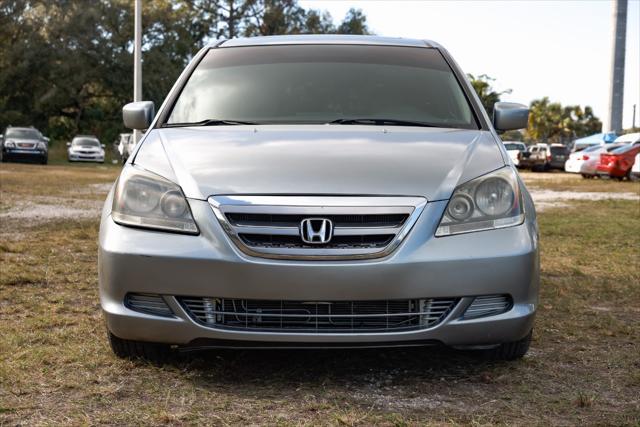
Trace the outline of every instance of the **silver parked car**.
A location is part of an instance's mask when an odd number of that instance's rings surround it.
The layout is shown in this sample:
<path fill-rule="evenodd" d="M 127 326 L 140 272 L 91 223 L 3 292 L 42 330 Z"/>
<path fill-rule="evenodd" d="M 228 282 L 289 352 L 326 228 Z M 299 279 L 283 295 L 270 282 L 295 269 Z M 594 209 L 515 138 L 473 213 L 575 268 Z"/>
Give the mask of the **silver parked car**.
<path fill-rule="evenodd" d="M 93 162 L 104 163 L 105 157 L 105 145 L 100 143 L 99 139 L 92 135 L 78 135 L 73 138 L 71 142 L 67 143 L 68 162 Z"/>
<path fill-rule="evenodd" d="M 113 351 L 120 356 L 163 360 L 177 350 L 219 347 L 280 348 L 377 347 L 443 344 L 464 349 L 478 349 L 502 360 L 522 357 L 528 349 L 538 300 L 539 261 L 536 216 L 532 201 L 495 131 L 526 127 L 528 110 L 520 104 L 498 103 L 490 121 L 465 76 L 445 49 L 430 41 L 354 36 L 292 36 L 239 39 L 219 42 L 202 49 L 183 72 L 156 116 L 152 102 L 131 103 L 122 110 L 126 127 L 147 130 L 109 194 L 102 213 L 99 246 L 100 296 Z"/>

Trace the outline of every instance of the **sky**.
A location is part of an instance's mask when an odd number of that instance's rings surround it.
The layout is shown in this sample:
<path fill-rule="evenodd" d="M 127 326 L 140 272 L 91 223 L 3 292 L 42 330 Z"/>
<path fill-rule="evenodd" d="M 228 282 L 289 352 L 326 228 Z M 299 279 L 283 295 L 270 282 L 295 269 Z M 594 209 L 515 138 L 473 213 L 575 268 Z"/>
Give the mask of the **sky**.
<path fill-rule="evenodd" d="M 597 116 L 604 119 L 608 106 L 613 24 L 613 2 L 605 0 L 540 1 L 371 1 L 303 0 L 299 2 L 303 7 L 329 11 L 336 22 L 340 21 L 351 7 L 360 8 L 366 14 L 369 27 L 376 35 L 426 39 L 438 42 L 450 52 L 464 71 L 475 75 L 486 74 L 496 79 L 494 85 L 498 90 L 512 89 L 512 93 L 501 96 L 503 101 L 528 103 L 532 100 L 546 96 L 565 105 L 590 105 Z M 623 128 L 631 127 L 633 105 L 637 103 L 636 126 L 640 124 L 640 0 L 629 0 L 628 5 Z"/>

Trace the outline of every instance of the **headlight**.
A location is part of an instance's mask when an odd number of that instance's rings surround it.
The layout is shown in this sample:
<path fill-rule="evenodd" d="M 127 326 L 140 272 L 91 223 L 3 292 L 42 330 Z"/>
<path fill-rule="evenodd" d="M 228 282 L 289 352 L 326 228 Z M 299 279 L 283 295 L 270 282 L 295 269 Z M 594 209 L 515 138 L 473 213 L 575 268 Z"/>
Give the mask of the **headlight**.
<path fill-rule="evenodd" d="M 198 234 L 198 230 L 186 199 L 179 186 L 157 175 L 134 166 L 126 166 L 119 178 L 115 190 L 112 209 L 112 218 L 118 224 L 190 234 Z"/>
<path fill-rule="evenodd" d="M 463 184 L 456 188 L 449 202 L 435 234 L 438 237 L 470 232 L 502 228 L 523 224 L 524 218 L 523 201 L 515 171 L 510 167 L 506 167 Z"/>
<path fill-rule="evenodd" d="M 38 142 L 37 147 L 38 149 L 42 150 L 46 150 L 47 148 L 46 144 L 43 142 Z"/>
<path fill-rule="evenodd" d="M 6 141 L 4 145 L 5 145 L 6 148 L 15 148 L 15 142 L 11 140 L 7 140 L 9 141 Z"/>

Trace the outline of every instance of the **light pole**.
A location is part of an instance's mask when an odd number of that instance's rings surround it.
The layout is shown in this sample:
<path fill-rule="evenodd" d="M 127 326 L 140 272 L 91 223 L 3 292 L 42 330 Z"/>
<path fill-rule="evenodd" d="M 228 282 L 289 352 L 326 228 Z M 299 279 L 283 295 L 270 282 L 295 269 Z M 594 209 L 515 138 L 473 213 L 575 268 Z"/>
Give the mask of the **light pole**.
<path fill-rule="evenodd" d="M 135 0 L 134 19 L 134 102 L 142 101 L 142 74 L 141 51 L 142 28 L 141 21 L 141 0 Z M 134 140 L 137 144 L 140 138 L 141 134 L 139 130 L 134 130 L 133 133 Z"/>
<path fill-rule="evenodd" d="M 622 130 L 622 122 L 624 83 L 626 36 L 627 6 L 629 1 L 625 0 L 615 0 L 613 4 L 613 20 L 612 46 L 609 106 L 605 120 L 604 132 L 615 132 L 619 135 Z"/>

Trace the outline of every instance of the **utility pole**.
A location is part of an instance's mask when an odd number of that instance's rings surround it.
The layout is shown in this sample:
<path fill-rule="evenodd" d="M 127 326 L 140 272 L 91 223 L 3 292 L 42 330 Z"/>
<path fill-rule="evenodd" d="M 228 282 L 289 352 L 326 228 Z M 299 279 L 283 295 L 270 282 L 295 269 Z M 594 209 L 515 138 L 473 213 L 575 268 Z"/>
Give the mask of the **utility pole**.
<path fill-rule="evenodd" d="M 141 50 L 142 29 L 141 18 L 141 0 L 135 0 L 134 19 L 134 102 L 142 101 L 142 73 Z M 136 143 L 140 140 L 141 133 L 139 130 L 134 130 L 133 133 L 134 140 Z"/>
<path fill-rule="evenodd" d="M 636 120 L 635 122 L 636 116 L 636 104 L 633 105 L 632 123 L 632 129 L 635 130 L 636 124 Z"/>
<path fill-rule="evenodd" d="M 625 54 L 626 46 L 626 28 L 628 0 L 614 0 L 613 7 L 613 20 L 611 70 L 609 100 L 609 106 L 605 120 L 604 132 L 615 132 L 620 135 L 622 129 L 623 102 L 624 88 Z"/>

